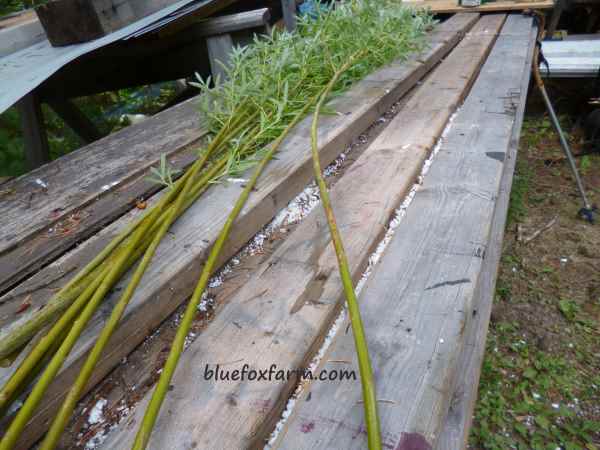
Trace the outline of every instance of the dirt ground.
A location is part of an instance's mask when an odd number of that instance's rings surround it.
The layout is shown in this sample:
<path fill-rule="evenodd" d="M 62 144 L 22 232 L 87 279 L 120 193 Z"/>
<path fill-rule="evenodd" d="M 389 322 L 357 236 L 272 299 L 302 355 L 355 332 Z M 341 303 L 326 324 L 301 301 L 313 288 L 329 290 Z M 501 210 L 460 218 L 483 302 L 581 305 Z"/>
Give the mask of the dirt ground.
<path fill-rule="evenodd" d="M 547 116 L 533 98 L 530 102 L 522 131 L 502 257 L 496 291 L 470 444 L 472 449 L 600 449 L 600 216 L 593 226 L 576 216 L 582 204 L 575 187 L 575 181 L 562 154 L 557 136 Z M 591 202 L 600 205 L 600 152 L 576 158 Z M 574 152 L 583 151 L 582 137 L 576 120 L 577 114 L 561 116 Z M 559 91 L 553 98 L 565 99 Z"/>

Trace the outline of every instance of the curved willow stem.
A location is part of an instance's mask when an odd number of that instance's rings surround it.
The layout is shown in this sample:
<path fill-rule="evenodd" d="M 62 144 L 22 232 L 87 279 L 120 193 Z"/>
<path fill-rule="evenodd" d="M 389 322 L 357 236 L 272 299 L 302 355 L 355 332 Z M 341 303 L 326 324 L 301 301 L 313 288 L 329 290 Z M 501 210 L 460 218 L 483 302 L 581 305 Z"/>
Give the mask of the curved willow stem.
<path fill-rule="evenodd" d="M 221 250 L 228 236 L 234 222 L 241 211 L 262 172 L 289 132 L 299 121 L 316 101 L 316 97 L 307 102 L 303 109 L 299 112 L 284 130 L 280 136 L 272 143 L 267 152 L 258 165 L 249 181 L 237 200 L 224 225 L 207 259 L 196 287 L 189 302 L 173 342 L 169 355 L 147 409 L 133 445 L 133 449 L 140 450 L 145 449 L 149 440 L 161 406 L 167 392 L 172 377 L 184 348 L 185 339 L 191 326 L 202 295 L 213 272 Z"/>
<path fill-rule="evenodd" d="M 64 430 L 79 399 L 83 392 L 102 353 L 118 324 L 120 319 L 144 274 L 157 248 L 167 231 L 183 210 L 190 206 L 196 198 L 192 195 L 195 187 L 193 181 L 194 174 L 192 174 L 174 203 L 161 218 L 157 225 L 159 230 L 150 230 L 149 234 L 153 237 L 123 294 L 113 309 L 110 316 L 68 394 L 64 400 L 60 410 L 53 422 L 41 446 L 41 450 L 50 450 L 56 447 L 61 435 Z M 218 161 L 208 172 L 198 184 L 205 188 L 214 176 L 214 172 L 222 169 L 223 163 Z M 210 152 L 207 152 L 198 167 L 202 167 L 208 158 Z M 195 190 L 197 195 L 204 191 Z"/>
<path fill-rule="evenodd" d="M 337 258 L 340 273 L 348 307 L 358 359 L 364 405 L 365 420 L 367 428 L 369 450 L 381 450 L 381 437 L 375 387 L 367 344 L 358 304 L 346 255 L 331 204 L 326 184 L 322 176 L 317 143 L 317 128 L 320 111 L 327 97 L 340 75 L 350 67 L 363 52 L 355 55 L 338 70 L 319 99 L 313 117 L 311 129 L 311 146 L 314 174 L 320 193 L 321 200 L 324 208 Z"/>
<path fill-rule="evenodd" d="M 53 321 L 58 315 L 70 306 L 98 275 L 98 270 L 100 265 L 107 262 L 108 259 L 120 245 L 127 245 L 126 239 L 141 226 L 145 227 L 148 222 L 154 222 L 163 212 L 165 207 L 169 205 L 181 190 L 190 176 L 192 167 L 186 173 L 175 182 L 173 186 L 158 202 L 153 208 L 129 225 L 116 237 L 72 279 L 58 292 L 50 299 L 44 308 L 33 314 L 31 318 L 24 323 L 20 323 L 3 336 L 0 336 L 0 360 L 4 359 L 25 346 L 28 341 L 46 325 Z M 210 144 L 209 148 L 219 148 L 224 141 L 237 133 L 255 118 L 256 113 L 248 115 L 242 114 L 232 118 L 228 126 L 223 127 Z"/>
<path fill-rule="evenodd" d="M 43 395 L 56 375 L 86 325 L 108 291 L 120 277 L 127 262 L 133 252 L 152 226 L 152 222 L 147 222 L 135 231 L 127 245 L 119 255 L 114 264 L 109 267 L 107 273 L 75 322 L 62 343 L 18 413 L 0 442 L 0 450 L 12 449 L 20 434 L 33 414 Z M 186 195 L 192 186 L 194 178 L 220 143 L 229 127 L 224 127 L 219 134 L 209 145 L 203 156 L 190 167 L 182 193 L 177 198 L 177 206 L 172 211 L 177 212 L 185 200 Z M 141 274 L 137 270 L 135 274 L 141 278 Z M 65 315 L 59 320 L 63 320 Z M 134 285 L 131 294 L 135 287 Z"/>

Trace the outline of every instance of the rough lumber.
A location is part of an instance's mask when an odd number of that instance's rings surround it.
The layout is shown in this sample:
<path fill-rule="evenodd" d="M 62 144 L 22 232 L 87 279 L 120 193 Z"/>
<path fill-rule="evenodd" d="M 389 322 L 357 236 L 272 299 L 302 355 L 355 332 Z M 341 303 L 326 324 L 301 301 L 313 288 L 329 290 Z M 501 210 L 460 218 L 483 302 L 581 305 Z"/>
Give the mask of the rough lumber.
<path fill-rule="evenodd" d="M 319 347 L 323 334 L 339 311 L 342 290 L 326 221 L 318 206 L 258 269 L 255 276 L 225 305 L 221 305 L 214 320 L 185 353 L 173 381 L 174 388 L 166 401 L 151 441 L 151 448 L 261 448 L 277 420 L 297 380 L 218 382 L 212 380 L 196 382 L 203 379 L 206 363 L 213 369 L 217 363 L 225 370 L 242 369 L 244 363 L 257 370 L 269 369 L 272 364 L 283 370 L 304 368 Z M 456 48 L 430 76 L 387 127 L 352 165 L 330 192 L 354 279 L 359 279 L 371 253 L 383 235 L 390 217 L 415 181 L 421 166 L 443 129 L 446 122 L 465 94 L 492 42 L 495 30 L 501 26 L 502 18 L 487 18 L 481 20 Z M 124 423 L 121 432 L 107 443 L 107 448 L 128 448 L 146 404 L 142 403 Z"/>
<path fill-rule="evenodd" d="M 551 9 L 554 7 L 554 0 L 524 1 L 514 1 L 508 0 L 488 2 L 476 7 L 465 7 L 458 5 L 458 0 L 405 0 L 405 4 L 416 7 L 430 9 L 432 13 L 448 13 L 471 12 L 494 12 L 509 11 Z"/>
<path fill-rule="evenodd" d="M 225 76 L 225 68 L 229 66 L 230 55 L 233 48 L 233 40 L 230 34 L 222 34 L 214 36 L 208 37 L 206 41 L 207 45 L 210 65 L 213 78 L 223 80 Z"/>
<path fill-rule="evenodd" d="M 183 168 L 195 158 L 195 150 L 181 151 L 185 147 L 197 142 L 205 133 L 198 114 L 196 100 L 192 99 L 169 110 L 162 112 L 140 124 L 129 127 L 50 163 L 39 169 L 6 183 L 4 189 L 12 193 L 0 198 L 0 215 L 2 222 L 0 229 L 0 292 L 4 291 L 65 251 L 77 242 L 94 234 L 102 227 L 131 208 L 137 198 L 148 196 L 160 188 L 144 179 L 150 166 L 159 160 L 161 153 L 169 155 L 171 163 L 178 168 Z M 67 232 L 61 232 L 74 216 L 77 218 Z"/>
<path fill-rule="evenodd" d="M 523 32 L 526 38 L 529 32 L 529 48 L 521 81 L 519 101 L 508 148 L 497 201 L 493 216 L 489 242 L 478 286 L 475 292 L 473 309 L 478 311 L 465 332 L 466 345 L 460 360 L 461 374 L 456 385 L 448 414 L 436 446 L 437 450 L 454 450 L 466 447 L 479 385 L 479 377 L 484 355 L 487 331 L 494 297 L 497 272 L 501 254 L 506 220 L 521 128 L 523 119 L 530 76 L 530 69 L 537 31 L 536 27 L 524 27 Z M 524 39 L 520 45 L 528 45 Z"/>
<path fill-rule="evenodd" d="M 130 1 L 126 0 L 55 0 L 38 5 L 35 11 L 46 33 L 49 42 L 54 46 L 62 46 L 86 42 L 103 36 L 127 25 L 142 17 L 135 15 Z"/>
<path fill-rule="evenodd" d="M 261 9 L 207 19 L 199 23 L 195 27 L 195 32 L 202 36 L 209 36 L 230 33 L 251 28 L 257 28 L 266 26 L 270 18 L 270 12 L 268 8 Z"/>
<path fill-rule="evenodd" d="M 465 331 L 479 314 L 474 302 L 476 293 L 484 279 L 482 271 L 488 255 L 494 212 L 500 189 L 507 149 L 512 145 L 517 106 L 524 104 L 523 77 L 528 70 L 529 37 L 501 33 L 499 38 L 463 106 L 456 116 L 422 184 L 361 296 L 361 308 L 374 367 L 384 439 L 392 449 L 430 449 L 434 447 L 443 428 L 456 379 L 464 375 L 460 362 L 465 343 Z M 358 381 L 337 383 L 312 383 L 310 399 L 297 405 L 281 448 L 298 450 L 312 448 L 352 449 L 366 447 L 360 385 Z M 322 364 L 326 368 L 336 367 L 335 361 L 345 361 L 344 367 L 356 370 L 355 352 L 351 334 L 342 327 Z M 509 16 L 505 29 L 531 30 L 532 18 Z"/>
<path fill-rule="evenodd" d="M 138 344 L 191 293 L 202 268 L 202 264 L 229 211 L 224 205 L 232 205 L 239 194 L 240 185 L 223 183 L 212 187 L 174 226 L 170 235 L 159 247 L 152 266 L 147 271 L 121 322 L 96 370 L 90 386 L 102 378 L 131 350 Z M 320 151 L 323 164 L 327 164 L 408 90 L 434 65 L 445 56 L 478 17 L 460 15 L 438 27 L 429 38 L 430 48 L 402 63 L 393 65 L 393 69 L 385 68 L 360 82 L 345 94 L 337 98 L 331 105 L 342 114 L 324 117 L 319 131 Z M 310 120 L 308 117 L 284 143 L 276 160 L 269 165 L 239 218 L 223 251 L 221 263 L 232 256 L 294 196 L 310 180 L 312 168 L 308 149 Z M 129 215 L 110 225 L 99 234 L 34 276 L 31 280 L 0 299 L 0 320 L 4 321 L 3 333 L 25 321 L 29 314 L 45 303 L 54 290 L 68 280 L 75 267 L 80 267 L 94 256 L 101 247 L 131 219 Z M 121 289 L 128 280 L 127 278 L 115 289 L 116 293 L 106 300 L 80 339 L 54 384 L 50 388 L 38 413 L 30 422 L 28 435 L 23 437 L 22 446 L 34 442 L 45 429 L 45 423 L 55 410 L 76 374 L 85 354 L 93 344 Z M 30 299 L 31 307 L 19 316 L 14 314 L 28 291 L 33 291 Z M 10 375 L 10 370 L 3 370 L 0 383 Z M 36 290 L 36 285 L 41 285 L 44 289 Z M 60 279 L 54 284 L 50 281 Z"/>
<path fill-rule="evenodd" d="M 281 0 L 281 4 L 284 24 L 287 31 L 291 32 L 295 30 L 296 26 L 296 0 Z"/>

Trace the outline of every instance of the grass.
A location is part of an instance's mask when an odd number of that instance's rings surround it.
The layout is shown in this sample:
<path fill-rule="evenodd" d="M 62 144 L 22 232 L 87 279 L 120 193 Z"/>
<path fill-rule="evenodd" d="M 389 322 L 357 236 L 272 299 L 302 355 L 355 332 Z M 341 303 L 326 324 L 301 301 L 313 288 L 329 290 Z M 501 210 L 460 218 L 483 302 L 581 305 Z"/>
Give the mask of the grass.
<path fill-rule="evenodd" d="M 475 425 L 472 430 L 471 445 L 477 448 L 495 450 L 515 448 L 520 449 L 586 449 L 593 450 L 598 448 L 594 443 L 594 436 L 600 434 L 600 421 L 587 419 L 580 411 L 580 404 L 597 402 L 600 386 L 600 374 L 591 375 L 574 366 L 567 358 L 537 349 L 535 344 L 523 338 L 519 322 L 500 322 L 491 329 L 487 344 L 486 357 L 482 370 L 479 399 L 475 416 Z"/>
<path fill-rule="evenodd" d="M 579 206 L 571 174 L 562 156 L 557 137 L 546 118 L 527 117 L 524 124 L 511 197 L 509 216 L 482 372 L 473 426 L 469 442 L 471 449 L 600 450 L 600 287 L 597 260 L 600 247 L 600 230 L 581 221 L 575 216 Z M 600 155 L 590 155 L 578 162 L 593 201 L 599 200 L 593 189 L 598 185 L 600 169 Z M 558 224 L 527 245 L 517 242 L 517 225 L 528 233 L 546 223 L 557 214 Z M 578 138 L 571 136 L 572 145 L 578 148 Z M 562 118 L 568 131 L 570 120 Z"/>

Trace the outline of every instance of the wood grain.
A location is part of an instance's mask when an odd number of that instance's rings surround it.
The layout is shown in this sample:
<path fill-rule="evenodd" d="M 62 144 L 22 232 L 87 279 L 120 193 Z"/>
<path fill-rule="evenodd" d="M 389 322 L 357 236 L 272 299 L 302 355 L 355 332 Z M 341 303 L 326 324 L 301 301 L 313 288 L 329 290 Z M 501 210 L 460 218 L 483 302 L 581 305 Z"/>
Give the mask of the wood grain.
<path fill-rule="evenodd" d="M 175 224 L 170 235 L 158 248 L 154 263 L 147 271 L 122 320 L 90 383 L 90 387 L 103 377 L 131 350 L 138 344 L 191 293 L 202 268 L 202 264 L 229 211 L 224 205 L 233 205 L 241 189 L 240 184 L 220 184 L 213 187 Z M 332 102 L 332 106 L 342 114 L 324 117 L 319 130 L 320 152 L 323 164 L 327 164 L 408 90 L 453 47 L 460 37 L 478 19 L 460 17 L 442 24 L 430 37 L 430 48 L 401 64 L 395 64 L 393 70 L 385 68 L 360 82 L 349 91 Z M 307 184 L 311 176 L 310 152 L 308 152 L 310 118 L 306 118 L 284 142 L 277 159 L 270 164 L 241 214 L 222 253 L 221 264 L 234 254 Z M 134 211 L 106 228 L 100 233 L 37 274 L 30 280 L 0 299 L 0 321 L 3 326 L 0 335 L 20 325 L 30 314 L 47 301 L 54 288 L 59 287 L 71 277 L 72 267 L 80 267 L 86 262 L 137 213 Z M 76 375 L 83 358 L 92 345 L 112 307 L 118 299 L 118 292 L 128 280 L 127 276 L 102 306 L 80 339 L 54 384 L 50 388 L 36 416 L 32 419 L 29 434 L 23 437 L 23 445 L 33 442 L 45 429 L 47 420 L 55 410 L 71 381 Z M 15 313 L 26 290 L 33 291 L 29 310 L 19 315 Z M 2 382 L 10 375 L 11 370 L 0 371 Z M 35 290 L 36 285 L 46 286 L 41 290 Z M 59 278 L 55 284 L 51 282 L 53 278 Z"/>
<path fill-rule="evenodd" d="M 435 447 L 444 425 L 455 382 L 463 376 L 464 369 L 460 364 L 462 351 L 465 347 L 465 333 L 478 313 L 475 297 L 483 279 L 482 271 L 489 254 L 493 220 L 505 166 L 507 149 L 513 144 L 515 127 L 520 127 L 515 108 L 523 108 L 527 87 L 522 85 L 523 75 L 529 71 L 530 40 L 528 36 L 503 35 L 497 41 L 474 86 L 444 139 L 431 167 L 361 296 L 361 306 L 375 373 L 384 444 L 389 449 L 430 449 Z M 336 383 L 312 383 L 309 400 L 301 402 L 294 412 L 292 422 L 280 448 L 289 449 L 323 448 L 350 449 L 367 447 L 359 381 Z M 355 352 L 351 334 L 342 328 L 322 366 L 328 369 L 339 367 L 339 361 L 347 361 L 342 367 L 357 370 Z M 518 26 L 527 32 L 531 29 L 531 18 L 509 16 L 505 30 Z M 462 444 L 450 447 L 454 450 L 461 448 Z"/>
<path fill-rule="evenodd" d="M 3 188 L 12 194 L 0 197 L 0 215 L 2 222 L 0 229 L 0 293 L 10 287 L 64 252 L 76 243 L 94 234 L 101 228 L 127 211 L 134 205 L 137 198 L 151 195 L 160 187 L 145 180 L 151 166 L 157 163 L 162 153 L 166 153 L 173 166 L 186 167 L 196 156 L 195 149 L 187 147 L 198 142 L 205 133 L 198 114 L 197 99 L 190 99 L 139 124 L 133 125 L 72 153 L 66 155 L 42 167 L 5 184 Z M 63 231 L 74 215 L 78 218 L 68 232 Z M 45 188 L 36 179 L 44 183 Z"/>
<path fill-rule="evenodd" d="M 274 381 L 202 381 L 207 364 L 213 370 L 219 363 L 222 370 L 242 370 L 245 363 L 254 370 L 268 370 L 273 364 L 283 371 L 304 368 L 318 349 L 325 332 L 340 308 L 342 293 L 335 256 L 322 210 L 317 207 L 258 269 L 256 274 L 227 304 L 221 305 L 214 320 L 184 354 L 173 381 L 174 388 L 164 405 L 151 442 L 151 448 L 261 448 L 270 432 L 296 383 L 296 379 Z M 474 27 L 479 31 L 466 37 L 422 85 L 399 113 L 331 189 L 332 200 L 355 281 L 361 276 L 371 252 L 382 237 L 390 217 L 416 179 L 422 164 L 442 131 L 446 122 L 466 92 L 492 40 L 493 34 L 487 25 L 492 21 L 486 18 Z M 144 411 L 144 401 L 106 444 L 106 448 L 128 448 Z"/>
<path fill-rule="evenodd" d="M 554 6 L 554 0 L 527 1 L 512 1 L 508 0 L 487 2 L 477 7 L 463 7 L 458 5 L 458 0 L 405 0 L 406 5 L 430 9 L 432 13 L 486 12 L 516 11 L 529 9 L 534 10 L 552 9 Z"/>
<path fill-rule="evenodd" d="M 508 147 L 497 201 L 493 217 L 489 244 L 483 264 L 479 282 L 475 292 L 473 309 L 476 313 L 465 333 L 465 347 L 461 356 L 460 365 L 462 375 L 458 378 L 444 427 L 437 442 L 436 450 L 454 450 L 466 447 L 478 390 L 480 372 L 484 355 L 487 331 L 494 297 L 497 273 L 502 249 L 502 245 L 512 183 L 531 72 L 530 69 L 537 32 L 537 27 L 522 26 L 524 21 L 512 21 L 515 25 L 519 24 L 525 38 L 529 32 L 529 48 L 523 70 L 520 89 L 520 97 Z M 527 45 L 524 39 L 519 45 Z"/>

